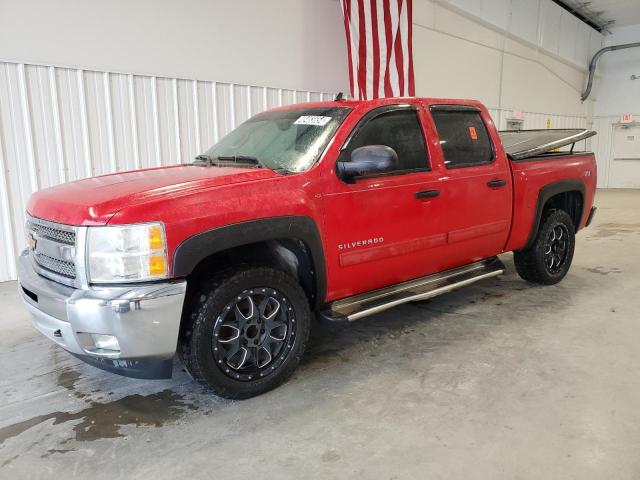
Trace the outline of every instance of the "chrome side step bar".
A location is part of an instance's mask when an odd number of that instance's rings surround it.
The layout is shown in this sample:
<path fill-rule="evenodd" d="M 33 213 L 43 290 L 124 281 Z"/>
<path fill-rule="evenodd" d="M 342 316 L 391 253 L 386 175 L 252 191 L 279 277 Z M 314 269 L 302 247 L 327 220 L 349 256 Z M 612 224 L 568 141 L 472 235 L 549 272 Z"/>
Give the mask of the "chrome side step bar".
<path fill-rule="evenodd" d="M 404 303 L 432 298 L 478 281 L 502 274 L 506 270 L 504 265 L 496 256 L 484 260 L 453 269 L 375 290 L 336 301 L 329 304 L 320 314 L 324 319 L 332 321 L 353 321 L 388 309 Z"/>

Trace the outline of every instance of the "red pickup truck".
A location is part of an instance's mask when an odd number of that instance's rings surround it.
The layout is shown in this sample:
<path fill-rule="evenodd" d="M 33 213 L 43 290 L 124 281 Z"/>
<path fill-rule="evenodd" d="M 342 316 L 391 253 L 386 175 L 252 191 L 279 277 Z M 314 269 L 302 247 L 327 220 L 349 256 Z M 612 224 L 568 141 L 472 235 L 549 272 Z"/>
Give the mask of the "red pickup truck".
<path fill-rule="evenodd" d="M 477 101 L 419 98 L 392 98 L 369 101 L 341 101 L 301 104 L 278 108 L 253 116 L 189 164 L 106 175 L 60 185 L 34 193 L 27 206 L 27 247 L 19 257 L 19 290 L 38 330 L 71 353 L 100 368 L 138 378 L 170 377 L 176 351 L 192 376 L 221 396 L 246 399 L 282 384 L 298 365 L 308 339 L 313 314 L 332 321 L 354 320 L 405 302 L 426 299 L 505 271 L 496 255 L 513 250 L 517 272 L 527 281 L 554 285 L 568 273 L 574 251 L 574 234 L 591 222 L 596 181 L 594 154 L 551 150 L 591 135 L 585 131 L 498 132 L 486 108 Z"/>

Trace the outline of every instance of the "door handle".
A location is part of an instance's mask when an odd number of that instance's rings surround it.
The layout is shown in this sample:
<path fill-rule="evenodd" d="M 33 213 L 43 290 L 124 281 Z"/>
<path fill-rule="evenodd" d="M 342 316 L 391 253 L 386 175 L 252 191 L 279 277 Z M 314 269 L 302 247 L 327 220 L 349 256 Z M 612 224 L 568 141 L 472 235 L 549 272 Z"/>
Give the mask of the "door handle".
<path fill-rule="evenodd" d="M 498 179 L 494 180 L 487 182 L 487 186 L 491 188 L 494 188 L 503 187 L 506 185 L 506 181 L 503 179 Z"/>
<path fill-rule="evenodd" d="M 414 194 L 416 199 L 433 198 L 439 196 L 440 192 L 439 190 L 423 190 L 425 191 L 420 191 Z"/>

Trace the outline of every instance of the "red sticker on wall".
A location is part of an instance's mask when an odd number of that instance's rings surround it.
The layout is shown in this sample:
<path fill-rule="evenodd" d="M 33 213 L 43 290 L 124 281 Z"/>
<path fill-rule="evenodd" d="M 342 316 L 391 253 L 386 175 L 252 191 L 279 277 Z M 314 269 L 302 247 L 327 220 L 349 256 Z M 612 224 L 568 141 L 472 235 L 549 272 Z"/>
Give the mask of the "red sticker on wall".
<path fill-rule="evenodd" d="M 476 141 L 478 138 L 477 133 L 475 127 L 471 126 L 470 125 L 469 130 L 470 136 L 472 140 Z"/>

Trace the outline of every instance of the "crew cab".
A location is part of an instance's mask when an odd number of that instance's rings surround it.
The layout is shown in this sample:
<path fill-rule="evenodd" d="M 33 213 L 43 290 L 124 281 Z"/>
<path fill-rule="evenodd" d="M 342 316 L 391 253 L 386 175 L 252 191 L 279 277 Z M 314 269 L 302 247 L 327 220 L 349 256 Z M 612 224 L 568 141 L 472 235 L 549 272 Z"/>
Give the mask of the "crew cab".
<path fill-rule="evenodd" d="M 369 101 L 337 101 L 291 105 L 263 112 L 246 121 L 189 164 L 111 174 L 75 181 L 34 193 L 27 204 L 27 247 L 18 258 L 19 292 L 38 330 L 74 355 L 95 366 L 132 377 L 161 379 L 171 376 L 173 359 L 177 352 L 190 374 L 222 397 L 247 398 L 264 392 L 284 382 L 297 366 L 305 350 L 313 317 L 329 321 L 352 321 L 402 303 L 425 299 L 503 273 L 504 267 L 497 255 L 513 251 L 517 272 L 527 281 L 553 285 L 567 274 L 574 254 L 575 233 L 592 221 L 597 169 L 593 153 L 557 150 L 593 134 L 584 130 L 498 132 L 486 108 L 478 101 L 423 98 L 388 98 Z"/>

